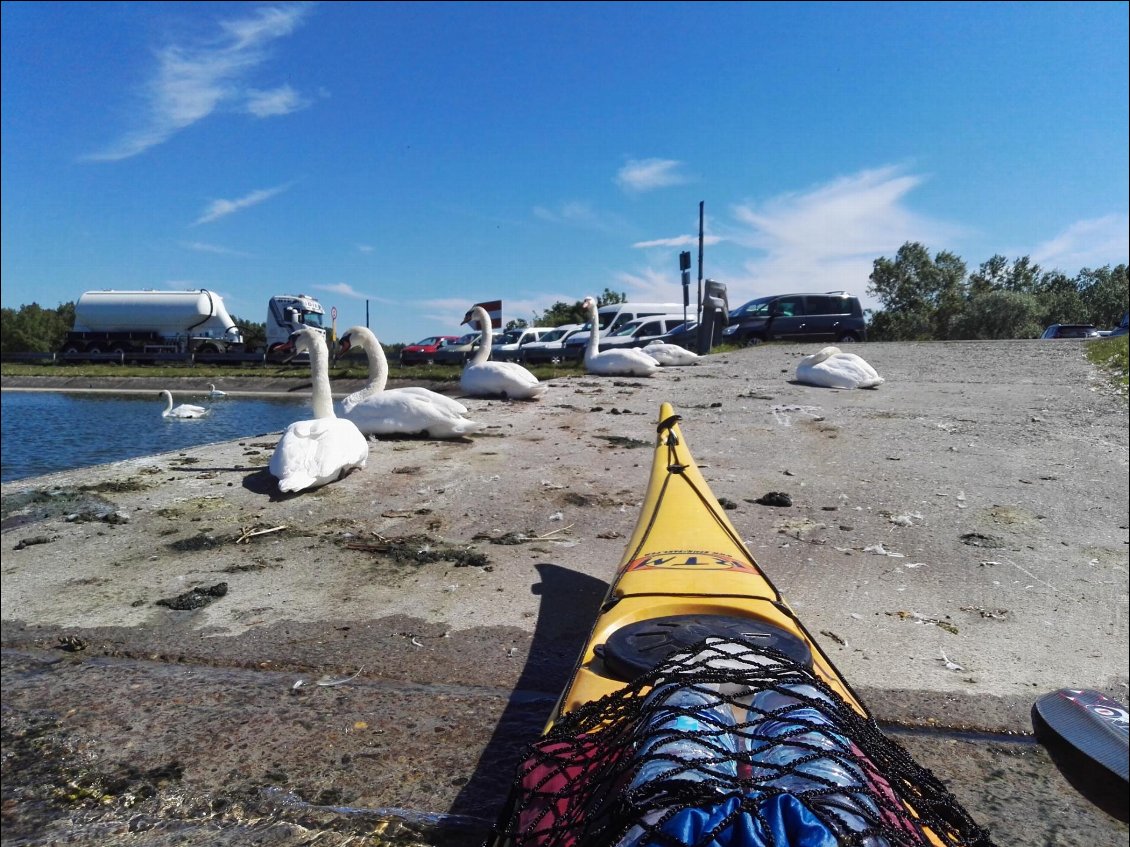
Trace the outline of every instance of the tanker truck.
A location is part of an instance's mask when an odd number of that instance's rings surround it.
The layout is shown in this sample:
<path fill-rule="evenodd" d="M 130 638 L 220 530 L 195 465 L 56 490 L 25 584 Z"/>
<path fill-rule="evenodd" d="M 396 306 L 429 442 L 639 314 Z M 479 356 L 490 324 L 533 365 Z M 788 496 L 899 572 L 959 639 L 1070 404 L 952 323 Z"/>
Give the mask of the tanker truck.
<path fill-rule="evenodd" d="M 245 352 L 243 337 L 219 295 L 206 289 L 184 291 L 139 290 L 135 291 L 100 290 L 84 292 L 76 303 L 74 328 L 66 336 L 60 352 L 70 356 L 109 353 L 123 355 L 172 353 L 181 354 L 220 354 Z M 285 342 L 293 331 L 308 325 L 324 332 L 322 325 L 323 308 L 317 300 L 306 295 L 278 295 L 269 299 L 266 324 L 267 348 L 256 353 L 267 352 Z"/>
<path fill-rule="evenodd" d="M 242 350 L 243 338 L 219 295 L 204 289 L 188 291 L 119 291 L 109 290 L 84 292 L 76 302 L 74 326 L 63 341 L 62 352 L 66 354 L 131 353 L 219 353 Z"/>

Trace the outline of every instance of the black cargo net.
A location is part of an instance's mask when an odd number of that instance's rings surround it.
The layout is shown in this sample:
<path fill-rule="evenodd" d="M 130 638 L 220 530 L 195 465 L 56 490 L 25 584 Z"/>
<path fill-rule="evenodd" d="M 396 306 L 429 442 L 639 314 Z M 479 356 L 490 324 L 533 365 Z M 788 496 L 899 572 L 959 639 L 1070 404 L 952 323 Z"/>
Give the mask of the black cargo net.
<path fill-rule="evenodd" d="M 498 842 L 527 847 L 708 847 L 786 847 L 961 845 L 987 847 L 993 843 L 940 782 L 870 720 L 861 716 L 808 669 L 776 650 L 727 639 L 710 638 L 633 681 L 627 688 L 570 712 L 525 753 L 509 807 L 495 830 Z"/>

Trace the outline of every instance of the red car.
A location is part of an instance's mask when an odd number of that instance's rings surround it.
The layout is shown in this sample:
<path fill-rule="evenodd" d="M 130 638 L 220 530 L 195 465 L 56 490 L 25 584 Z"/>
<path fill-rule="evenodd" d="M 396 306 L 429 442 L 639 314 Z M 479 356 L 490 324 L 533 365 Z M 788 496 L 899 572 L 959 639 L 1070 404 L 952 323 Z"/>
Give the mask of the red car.
<path fill-rule="evenodd" d="M 401 350 L 400 361 L 402 365 L 421 364 L 433 364 L 438 350 L 448 345 L 453 344 L 459 340 L 458 336 L 443 335 L 429 337 L 413 344 L 407 345 Z"/>

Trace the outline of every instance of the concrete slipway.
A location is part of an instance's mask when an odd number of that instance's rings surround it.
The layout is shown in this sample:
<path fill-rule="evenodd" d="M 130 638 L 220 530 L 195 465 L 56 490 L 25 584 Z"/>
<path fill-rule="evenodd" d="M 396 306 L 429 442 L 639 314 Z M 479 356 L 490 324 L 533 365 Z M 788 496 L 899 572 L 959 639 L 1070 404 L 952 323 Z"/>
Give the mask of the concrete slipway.
<path fill-rule="evenodd" d="M 939 775 L 1000 845 L 1125 845 L 1128 827 L 1102 796 L 1083 797 L 1031 735 L 1030 706 L 1039 695 L 1065 686 L 1096 688 L 1126 703 L 1128 651 L 1128 403 L 1086 359 L 1080 343 L 1033 342 L 862 345 L 858 348 L 888 381 L 876 391 L 830 391 L 791 381 L 802 347 L 774 345 L 723 355 L 646 379 L 562 375 L 539 403 L 466 400 L 485 432 L 463 441 L 374 440 L 367 468 L 323 489 L 283 498 L 264 469 L 278 434 L 3 485 L 3 842 L 7 844 L 474 844 L 484 835 L 505 797 L 521 747 L 537 735 L 574 661 L 638 514 L 660 401 L 673 402 L 693 454 L 762 565 L 875 714 L 922 763 Z M 756 504 L 770 490 L 791 494 L 791 508 Z M 228 382 L 228 392 L 296 387 Z M 174 599 L 195 589 L 196 608 L 176 609 Z"/>

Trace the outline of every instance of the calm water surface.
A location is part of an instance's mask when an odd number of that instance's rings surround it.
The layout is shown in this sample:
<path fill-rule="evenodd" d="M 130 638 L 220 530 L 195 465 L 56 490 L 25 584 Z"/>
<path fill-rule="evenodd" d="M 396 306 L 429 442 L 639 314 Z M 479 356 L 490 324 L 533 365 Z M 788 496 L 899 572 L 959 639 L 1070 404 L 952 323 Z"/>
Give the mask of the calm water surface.
<path fill-rule="evenodd" d="M 175 398 L 176 405 L 187 402 L 211 409 L 205 418 L 181 420 L 161 417 L 166 404 L 154 394 L 76 394 L 57 392 L 6 392 L 0 395 L 0 478 L 3 482 L 246 437 L 280 432 L 294 421 L 311 417 L 308 398 L 246 398 L 242 397 L 206 398 Z"/>

